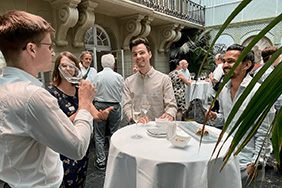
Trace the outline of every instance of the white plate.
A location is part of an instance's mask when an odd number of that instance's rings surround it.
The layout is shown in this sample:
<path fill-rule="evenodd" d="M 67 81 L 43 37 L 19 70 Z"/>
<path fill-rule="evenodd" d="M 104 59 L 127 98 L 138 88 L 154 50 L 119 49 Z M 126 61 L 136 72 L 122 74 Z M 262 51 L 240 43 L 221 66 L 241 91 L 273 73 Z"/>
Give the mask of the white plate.
<path fill-rule="evenodd" d="M 147 134 L 150 136 L 158 138 L 166 138 L 166 135 L 162 135 L 161 133 L 161 135 L 153 134 L 147 131 Z"/>
<path fill-rule="evenodd" d="M 155 137 L 162 138 L 166 137 L 167 133 L 166 135 L 166 129 L 161 128 L 157 127 L 148 127 L 147 130 L 148 135 Z"/>

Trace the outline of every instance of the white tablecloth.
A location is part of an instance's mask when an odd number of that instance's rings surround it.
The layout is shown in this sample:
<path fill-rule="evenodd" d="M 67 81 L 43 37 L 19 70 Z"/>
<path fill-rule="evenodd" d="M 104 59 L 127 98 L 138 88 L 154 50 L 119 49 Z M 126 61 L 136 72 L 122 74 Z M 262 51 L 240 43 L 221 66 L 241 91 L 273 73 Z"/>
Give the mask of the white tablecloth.
<path fill-rule="evenodd" d="M 111 139 L 111 143 L 108 158 L 105 181 L 105 188 L 153 188 L 157 187 L 168 188 L 241 188 L 241 182 L 239 162 L 237 157 L 232 157 L 222 171 L 219 170 L 222 164 L 222 159 L 224 154 L 227 149 L 228 145 L 224 147 L 215 165 L 214 158 L 209 161 L 215 143 L 203 143 L 199 149 L 199 143 L 197 139 L 192 138 L 188 144 L 184 149 L 174 147 L 166 138 L 157 138 L 147 135 L 145 127 L 139 127 L 139 134 L 144 137 L 140 139 L 132 139 L 131 136 L 135 134 L 135 125 L 130 125 L 115 132 Z M 207 127 L 218 133 L 221 130 L 211 127 Z"/>
<path fill-rule="evenodd" d="M 186 84 L 185 89 L 185 100 L 187 108 L 189 107 L 190 102 L 194 99 L 198 98 L 199 99 L 205 99 L 205 98 L 207 95 L 212 93 L 212 83 L 201 80 L 202 81 L 194 81 L 189 85 L 187 86 Z M 194 93 L 193 92 L 195 85 L 196 87 Z"/>

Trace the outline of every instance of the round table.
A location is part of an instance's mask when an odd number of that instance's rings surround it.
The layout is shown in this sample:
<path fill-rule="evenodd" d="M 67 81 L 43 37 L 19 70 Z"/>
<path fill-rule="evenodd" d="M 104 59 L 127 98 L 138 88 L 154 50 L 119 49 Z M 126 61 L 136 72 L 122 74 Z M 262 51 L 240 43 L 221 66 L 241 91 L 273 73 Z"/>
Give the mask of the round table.
<path fill-rule="evenodd" d="M 185 148 L 176 148 L 165 138 L 157 138 L 149 136 L 145 127 L 139 127 L 139 134 L 144 137 L 140 139 L 132 139 L 131 136 L 135 134 L 135 124 L 121 128 L 112 135 L 107 165 L 105 181 L 104 187 L 109 188 L 151 188 L 155 187 L 174 188 L 221 188 L 225 187 L 234 188 L 241 188 L 241 180 L 239 162 L 237 157 L 232 157 L 220 173 L 220 169 L 223 163 L 222 159 L 225 152 L 228 148 L 228 145 L 224 146 L 220 155 L 216 163 L 214 163 L 214 157 L 209 161 L 215 142 L 211 143 L 203 143 L 199 149 L 199 140 L 192 138 Z M 207 129 L 217 133 L 221 133 L 219 129 L 207 126 Z M 230 144 L 230 139 L 227 143 Z"/>
<path fill-rule="evenodd" d="M 201 80 L 199 81 L 193 81 L 190 85 L 186 85 L 185 88 L 185 97 L 186 107 L 188 108 L 190 103 L 192 100 L 197 98 L 203 100 L 201 99 L 205 99 L 206 96 L 212 93 L 212 84 L 213 83 Z"/>

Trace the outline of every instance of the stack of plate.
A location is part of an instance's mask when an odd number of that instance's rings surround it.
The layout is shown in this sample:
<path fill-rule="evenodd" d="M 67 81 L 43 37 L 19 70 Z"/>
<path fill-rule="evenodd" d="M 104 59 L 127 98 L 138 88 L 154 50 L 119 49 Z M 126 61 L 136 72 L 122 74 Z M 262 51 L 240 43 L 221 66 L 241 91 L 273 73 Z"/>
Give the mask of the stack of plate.
<path fill-rule="evenodd" d="M 160 138 L 165 138 L 167 134 L 166 131 L 166 129 L 162 127 L 148 127 L 147 130 L 147 134 L 150 136 Z"/>

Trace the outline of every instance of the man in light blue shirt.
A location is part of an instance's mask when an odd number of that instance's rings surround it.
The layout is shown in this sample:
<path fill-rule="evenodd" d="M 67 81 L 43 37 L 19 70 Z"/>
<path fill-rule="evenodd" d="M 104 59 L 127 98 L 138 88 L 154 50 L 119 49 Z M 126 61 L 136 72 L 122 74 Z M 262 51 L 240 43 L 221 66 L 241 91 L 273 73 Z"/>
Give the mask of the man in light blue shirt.
<path fill-rule="evenodd" d="M 264 177 L 263 159 L 264 151 L 265 151 L 266 156 L 270 156 L 270 151 L 268 146 L 263 145 L 264 140 L 268 129 L 272 121 L 275 112 L 274 108 L 271 108 L 268 114 L 255 134 L 248 143 L 241 151 L 239 154 L 240 160 L 241 174 L 242 182 L 242 186 L 253 187 L 255 186 L 260 187 L 261 184 Z M 253 78 L 249 75 L 249 71 L 253 68 L 254 64 L 254 55 L 252 51 L 248 53 L 248 54 L 238 66 L 235 70 L 230 79 L 225 86 L 220 94 L 218 99 L 220 108 L 219 114 L 211 112 L 209 117 L 214 120 L 214 124 L 219 125 L 217 126 L 223 125 L 229 114 L 232 108 L 243 92 L 251 81 Z M 229 46 L 224 56 L 224 61 L 223 70 L 226 75 L 233 66 L 236 61 L 246 47 L 236 44 Z M 245 109 L 251 99 L 260 86 L 260 84 L 256 84 L 255 86 L 246 98 L 244 102 L 236 114 L 227 130 L 229 132 L 242 113 Z M 258 174 L 254 181 L 248 186 L 247 178 L 251 178 L 252 174 L 251 170 L 255 163 L 255 161 L 258 156 L 259 155 L 259 162 L 262 163 L 262 169 L 258 170 Z M 259 154 L 259 150 L 263 146 L 263 151 Z"/>
<path fill-rule="evenodd" d="M 189 65 L 187 61 L 184 59 L 179 62 L 179 63 L 182 68 L 181 71 L 187 79 L 190 79 L 190 73 L 188 69 L 188 65 Z"/>
<path fill-rule="evenodd" d="M 104 170 L 105 168 L 106 157 L 104 152 L 104 148 L 105 136 L 106 128 L 108 127 L 110 131 L 110 136 L 116 131 L 117 131 L 120 125 L 121 117 L 121 106 L 120 104 L 122 99 L 123 91 L 122 93 L 124 80 L 121 75 L 113 71 L 115 63 L 115 57 L 111 54 L 106 54 L 101 57 L 101 64 L 104 69 L 95 76 L 94 83 L 97 89 L 97 93 L 95 97 L 95 101 L 94 106 L 100 111 L 112 106 L 115 108 L 109 112 L 109 116 L 108 114 L 108 119 L 100 122 L 94 122 L 95 135 L 96 153 L 97 161 L 93 164 L 100 170 Z"/>

